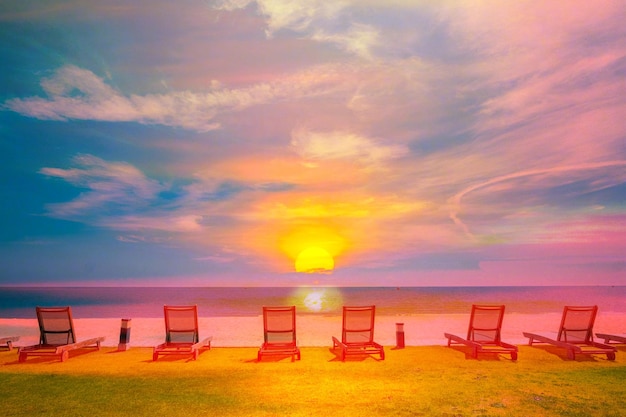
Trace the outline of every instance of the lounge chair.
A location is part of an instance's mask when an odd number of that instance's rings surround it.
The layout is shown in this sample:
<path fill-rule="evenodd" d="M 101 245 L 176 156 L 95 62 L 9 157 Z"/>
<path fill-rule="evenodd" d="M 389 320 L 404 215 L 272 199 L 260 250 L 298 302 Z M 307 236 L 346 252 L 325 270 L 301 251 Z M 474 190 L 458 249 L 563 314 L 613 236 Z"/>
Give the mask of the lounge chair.
<path fill-rule="evenodd" d="M 533 345 L 534 342 L 545 343 L 566 349 L 568 358 L 574 360 L 577 354 L 584 354 L 588 355 L 599 354 L 605 354 L 608 360 L 615 360 L 616 352 L 615 347 L 597 342 L 593 341 L 593 327 L 598 308 L 597 306 L 565 306 L 563 312 L 560 327 L 556 338 L 539 334 L 523 332 L 523 335 L 529 339 L 529 345 Z"/>
<path fill-rule="evenodd" d="M 300 360 L 301 354 L 296 342 L 296 319 L 295 306 L 287 307 L 263 307 L 264 341 L 258 352 L 258 361 L 262 360 L 263 355 L 290 355 L 293 361 L 294 357 Z"/>
<path fill-rule="evenodd" d="M 488 305 L 472 305 L 469 326 L 466 339 L 450 333 L 443 333 L 448 340 L 448 347 L 453 343 L 468 345 L 472 350 L 472 357 L 477 358 L 479 353 L 504 354 L 510 354 L 512 360 L 517 360 L 518 351 L 518 347 L 501 341 L 501 330 L 505 307 L 504 305 L 486 306 Z"/>
<path fill-rule="evenodd" d="M 40 339 L 39 344 L 35 345 L 22 347 L 18 348 L 19 362 L 24 362 L 27 358 L 32 356 L 53 357 L 59 357 L 62 362 L 66 361 L 69 357 L 69 352 L 73 350 L 84 348 L 94 348 L 99 351 L 101 342 L 106 338 L 98 337 L 80 341 L 77 341 L 72 318 L 71 307 L 66 307 L 36 307 L 36 311 L 40 332 Z"/>
<path fill-rule="evenodd" d="M 613 343 L 622 344 L 626 344 L 626 335 L 607 334 L 605 333 L 596 333 L 596 336 L 601 339 L 604 339 L 604 343 L 607 344 Z"/>
<path fill-rule="evenodd" d="M 208 337 L 202 340 L 199 339 L 198 314 L 198 310 L 196 305 L 186 306 L 166 306 L 164 308 L 164 314 L 166 333 L 166 338 L 165 343 L 160 344 L 153 349 L 153 361 L 157 361 L 160 355 L 174 355 L 185 356 L 190 355 L 195 361 L 198 357 L 201 349 L 211 349 L 212 337 Z"/>
<path fill-rule="evenodd" d="M 13 348 L 13 343 L 19 340 L 19 336 L 11 336 L 13 337 L 8 337 L 0 338 L 0 347 L 6 348 L 10 352 Z"/>
<path fill-rule="evenodd" d="M 383 346 L 373 340 L 374 336 L 375 306 L 352 307 L 343 306 L 342 332 L 341 341 L 332 336 L 333 348 L 341 348 L 341 358 L 344 362 L 347 355 L 367 355 L 376 354 L 380 355 L 380 360 L 384 360 L 385 355 Z"/>

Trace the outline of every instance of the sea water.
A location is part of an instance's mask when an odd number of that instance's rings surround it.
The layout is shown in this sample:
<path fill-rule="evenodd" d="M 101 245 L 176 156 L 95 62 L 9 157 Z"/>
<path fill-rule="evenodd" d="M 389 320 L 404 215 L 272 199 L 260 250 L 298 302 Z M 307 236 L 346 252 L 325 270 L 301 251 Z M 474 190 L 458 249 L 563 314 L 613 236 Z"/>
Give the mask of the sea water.
<path fill-rule="evenodd" d="M 261 315 L 262 306 L 295 305 L 299 314 L 340 315 L 343 305 L 376 305 L 378 315 L 399 316 L 430 314 L 450 314 L 467 313 L 472 304 L 505 304 L 507 313 L 537 314 L 561 312 L 564 305 L 598 305 L 601 312 L 626 313 L 626 286 L 542 286 L 520 287 L 270 287 L 0 287 L 0 318 L 35 318 L 35 306 L 72 306 L 73 316 L 77 318 L 109 318 L 130 317 L 163 318 L 163 305 L 198 305 L 200 317 L 248 317 Z"/>

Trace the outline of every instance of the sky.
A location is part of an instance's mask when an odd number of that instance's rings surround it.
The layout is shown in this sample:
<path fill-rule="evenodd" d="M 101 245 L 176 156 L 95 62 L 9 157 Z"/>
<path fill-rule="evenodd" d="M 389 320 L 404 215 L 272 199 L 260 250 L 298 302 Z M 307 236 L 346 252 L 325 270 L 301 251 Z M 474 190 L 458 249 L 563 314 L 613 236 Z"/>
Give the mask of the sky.
<path fill-rule="evenodd" d="M 396 286 L 573 285 L 626 285 L 626 24 L 626 6 L 622 0 L 511 0 L 335 0 L 132 0 L 4 0 L 0 5 L 0 263 L 0 285 Z"/>

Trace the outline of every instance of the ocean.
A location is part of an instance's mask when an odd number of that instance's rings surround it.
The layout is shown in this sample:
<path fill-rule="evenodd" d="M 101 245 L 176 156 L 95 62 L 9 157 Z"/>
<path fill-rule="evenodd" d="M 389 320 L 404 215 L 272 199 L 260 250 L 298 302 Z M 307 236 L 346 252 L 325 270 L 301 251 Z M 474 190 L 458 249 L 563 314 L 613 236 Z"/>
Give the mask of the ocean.
<path fill-rule="evenodd" d="M 262 306 L 295 305 L 299 315 L 320 315 L 333 316 L 340 315 L 342 305 L 377 305 L 377 315 L 396 316 L 408 316 L 426 314 L 451 314 L 468 313 L 472 304 L 505 304 L 507 313 L 535 314 L 560 313 L 565 305 L 598 305 L 601 312 L 626 313 L 626 286 L 537 286 L 529 287 L 518 286 L 514 287 L 274 287 L 37 287 L 0 287 L 0 318 L 35 318 L 35 306 L 72 306 L 74 318 L 163 318 L 163 305 L 198 305 L 200 317 L 251 317 L 260 315 Z"/>

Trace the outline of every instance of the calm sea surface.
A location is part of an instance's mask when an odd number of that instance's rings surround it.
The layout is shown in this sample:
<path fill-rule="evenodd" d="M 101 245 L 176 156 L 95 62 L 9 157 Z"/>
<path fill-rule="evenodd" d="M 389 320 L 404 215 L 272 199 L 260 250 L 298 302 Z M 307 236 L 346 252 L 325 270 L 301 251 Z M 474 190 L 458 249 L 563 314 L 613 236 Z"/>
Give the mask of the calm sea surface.
<path fill-rule="evenodd" d="M 441 314 L 468 313 L 471 304 L 505 304 L 508 313 L 560 313 L 564 305 L 598 305 L 602 312 L 626 312 L 626 286 L 597 286 L 569 287 L 339 287 L 301 287 L 297 288 L 277 287 L 250 288 L 196 287 L 152 287 L 148 288 L 132 287 L 0 287 L 0 318 L 35 318 L 34 306 L 59 306 L 70 305 L 76 318 L 162 317 L 164 305 L 182 305 L 197 304 L 200 316 L 215 317 L 259 316 L 263 305 L 296 305 L 299 314 L 319 314 L 332 315 L 341 314 L 341 305 L 376 305 L 378 314 L 385 315 Z"/>

